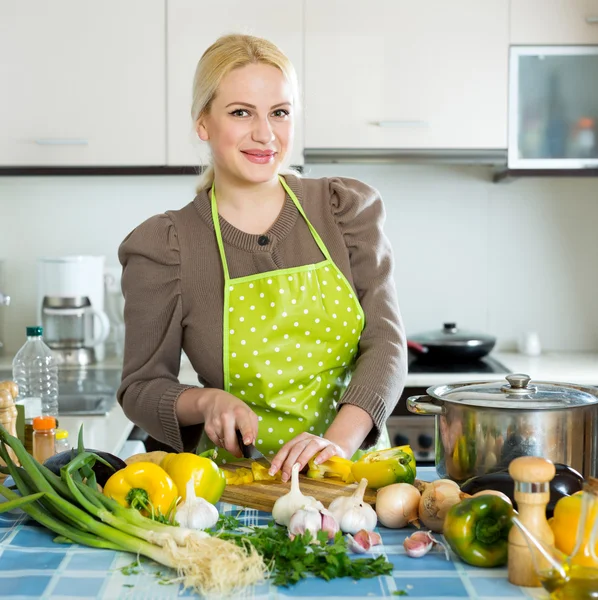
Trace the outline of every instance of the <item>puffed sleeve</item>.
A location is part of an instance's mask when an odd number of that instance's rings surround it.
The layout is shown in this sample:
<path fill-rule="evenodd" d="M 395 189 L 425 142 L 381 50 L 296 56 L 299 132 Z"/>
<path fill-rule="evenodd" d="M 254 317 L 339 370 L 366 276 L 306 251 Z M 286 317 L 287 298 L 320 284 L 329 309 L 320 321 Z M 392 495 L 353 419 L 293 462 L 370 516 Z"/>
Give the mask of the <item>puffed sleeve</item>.
<path fill-rule="evenodd" d="M 338 227 L 342 233 L 349 255 L 352 275 L 357 295 L 365 315 L 365 325 L 359 344 L 359 351 L 351 381 L 339 402 L 339 409 L 342 404 L 357 405 L 369 413 L 375 425 L 361 447 L 368 448 L 375 444 L 404 387 L 407 371 L 407 354 L 406 339 L 397 301 L 395 284 L 393 276 L 393 259 L 391 245 L 383 231 L 385 212 L 382 200 L 375 189 L 359 181 L 346 178 L 330 179 L 331 209 Z"/>
<path fill-rule="evenodd" d="M 122 380 L 117 397 L 127 417 L 154 438 L 180 451 L 195 449 L 199 440 L 202 426 L 180 427 L 175 412 L 176 401 L 183 391 L 193 386 L 181 385 L 178 381 L 182 342 L 182 307 L 180 277 L 180 255 L 177 234 L 171 219 L 165 213 L 150 218 L 131 232 L 119 247 L 119 259 L 123 267 L 122 288 L 125 300 L 125 342 Z"/>

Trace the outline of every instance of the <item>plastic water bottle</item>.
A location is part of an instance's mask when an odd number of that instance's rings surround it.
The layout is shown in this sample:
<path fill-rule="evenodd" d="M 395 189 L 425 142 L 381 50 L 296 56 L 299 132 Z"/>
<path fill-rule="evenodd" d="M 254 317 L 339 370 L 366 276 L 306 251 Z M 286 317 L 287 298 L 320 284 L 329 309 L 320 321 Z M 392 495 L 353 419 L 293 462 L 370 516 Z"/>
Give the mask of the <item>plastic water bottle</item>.
<path fill-rule="evenodd" d="M 58 417 L 58 367 L 51 350 L 45 343 L 42 336 L 43 331 L 42 327 L 26 327 L 27 341 L 16 355 L 13 361 L 13 380 L 17 383 L 19 391 L 17 402 L 30 403 L 41 402 L 42 415 Z"/>

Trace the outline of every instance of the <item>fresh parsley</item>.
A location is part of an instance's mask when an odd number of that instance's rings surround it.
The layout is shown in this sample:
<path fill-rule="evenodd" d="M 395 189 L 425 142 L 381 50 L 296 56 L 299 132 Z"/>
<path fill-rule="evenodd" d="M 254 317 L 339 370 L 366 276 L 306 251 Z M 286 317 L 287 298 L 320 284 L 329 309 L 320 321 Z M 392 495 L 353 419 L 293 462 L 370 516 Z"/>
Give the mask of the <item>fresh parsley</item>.
<path fill-rule="evenodd" d="M 371 558 L 360 558 L 352 559 L 348 554 L 346 541 L 341 532 L 337 533 L 332 542 L 328 543 L 327 533 L 319 531 L 315 543 L 309 531 L 290 540 L 286 528 L 278 526 L 272 521 L 265 527 L 251 527 L 248 532 L 222 531 L 219 535 L 222 539 L 231 540 L 241 546 L 249 542 L 272 568 L 271 575 L 274 584 L 278 586 L 291 586 L 310 574 L 328 580 L 340 577 L 350 577 L 354 579 L 370 578 L 391 573 L 394 567 L 382 556 Z"/>

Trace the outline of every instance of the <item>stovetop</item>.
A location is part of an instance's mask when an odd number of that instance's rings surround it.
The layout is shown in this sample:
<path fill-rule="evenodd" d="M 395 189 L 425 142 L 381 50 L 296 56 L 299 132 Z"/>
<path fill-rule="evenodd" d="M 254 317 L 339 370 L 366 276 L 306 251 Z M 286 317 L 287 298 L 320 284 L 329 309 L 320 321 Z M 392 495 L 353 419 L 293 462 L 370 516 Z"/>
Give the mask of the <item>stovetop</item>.
<path fill-rule="evenodd" d="M 489 356 L 474 360 L 456 362 L 454 361 L 434 361 L 422 359 L 410 353 L 408 363 L 408 373 L 431 373 L 435 374 L 440 373 L 447 373 L 451 374 L 458 373 L 491 373 L 506 374 L 510 372 L 504 365 L 497 360 Z"/>

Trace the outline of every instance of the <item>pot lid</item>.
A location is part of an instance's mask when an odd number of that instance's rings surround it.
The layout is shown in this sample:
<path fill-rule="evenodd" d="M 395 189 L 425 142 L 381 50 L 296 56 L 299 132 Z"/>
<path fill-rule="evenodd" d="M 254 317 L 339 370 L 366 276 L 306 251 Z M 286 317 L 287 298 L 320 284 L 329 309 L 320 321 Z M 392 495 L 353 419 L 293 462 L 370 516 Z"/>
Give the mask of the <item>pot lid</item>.
<path fill-rule="evenodd" d="M 486 344 L 494 344 L 496 340 L 494 337 L 486 334 L 473 332 L 459 329 L 455 322 L 445 322 L 442 329 L 440 329 L 411 336 L 408 338 L 413 341 L 429 347 L 464 346 L 474 347 Z"/>
<path fill-rule="evenodd" d="M 532 381 L 528 375 L 522 374 L 508 374 L 504 380 L 485 382 L 458 383 L 446 385 L 433 386 L 426 391 L 428 395 L 440 401 L 472 406 L 501 409 L 540 410 L 548 410 L 572 408 L 590 405 L 598 402 L 598 388 L 579 386 L 574 384 Z"/>

